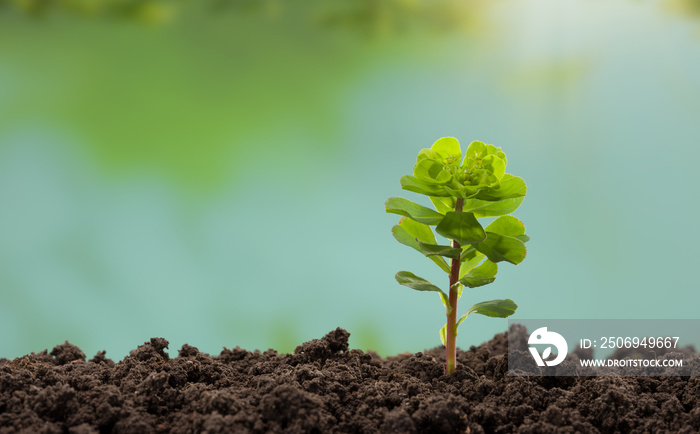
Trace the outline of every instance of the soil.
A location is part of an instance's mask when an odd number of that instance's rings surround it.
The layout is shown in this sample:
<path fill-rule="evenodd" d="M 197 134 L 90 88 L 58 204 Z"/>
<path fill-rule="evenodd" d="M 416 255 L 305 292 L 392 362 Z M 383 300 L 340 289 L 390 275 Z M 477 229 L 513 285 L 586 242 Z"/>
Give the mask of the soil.
<path fill-rule="evenodd" d="M 164 351 L 169 345 L 164 338 L 153 338 L 116 364 L 101 352 L 88 361 L 81 349 L 67 342 L 51 350 L 10 360 L 0 358 L 0 432 L 75 433 L 304 433 L 452 433 L 647 432 L 700 432 L 700 379 L 696 377 L 525 377 L 507 375 L 507 333 L 496 335 L 491 341 L 458 353 L 458 370 L 451 376 L 444 375 L 444 347 L 384 359 L 373 353 L 347 349 L 349 333 L 338 328 L 321 339 L 304 343 L 291 354 L 279 354 L 273 350 L 251 352 L 240 348 L 228 349 L 213 357 L 185 344 L 173 359 Z"/>

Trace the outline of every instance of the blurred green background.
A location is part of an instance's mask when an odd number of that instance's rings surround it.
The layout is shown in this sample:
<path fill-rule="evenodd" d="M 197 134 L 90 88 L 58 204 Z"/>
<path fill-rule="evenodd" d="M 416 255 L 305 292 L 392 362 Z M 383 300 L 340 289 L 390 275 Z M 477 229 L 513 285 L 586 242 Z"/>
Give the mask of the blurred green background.
<path fill-rule="evenodd" d="M 520 306 L 513 318 L 698 318 L 699 188 L 696 172 L 700 154 L 700 24 L 697 1 L 581 0 L 425 1 L 421 0 L 136 2 L 124 0 L 0 1 L 0 357 L 16 357 L 71 341 L 91 356 L 101 349 L 116 361 L 152 336 L 169 339 L 171 356 L 186 342 L 215 355 L 225 346 L 288 351 L 337 327 L 349 330 L 352 348 L 372 349 L 384 355 L 437 347 L 445 312 L 437 294 L 416 292 L 395 283 L 394 273 L 405 268 L 444 286 L 447 277 L 422 255 L 395 242 L 389 230 L 399 217 L 384 212 L 384 201 L 392 195 L 423 199 L 400 189 L 399 177 L 411 172 L 417 152 L 442 136 L 456 136 L 465 147 L 475 138 L 504 148 L 510 171 L 528 182 L 528 196 L 517 213 L 532 238 L 522 265 L 502 267 L 495 284 L 465 292 L 460 306 L 494 298 L 513 298 Z M 461 328 L 457 344 L 465 349 L 507 329 L 507 321 L 472 316 Z"/>

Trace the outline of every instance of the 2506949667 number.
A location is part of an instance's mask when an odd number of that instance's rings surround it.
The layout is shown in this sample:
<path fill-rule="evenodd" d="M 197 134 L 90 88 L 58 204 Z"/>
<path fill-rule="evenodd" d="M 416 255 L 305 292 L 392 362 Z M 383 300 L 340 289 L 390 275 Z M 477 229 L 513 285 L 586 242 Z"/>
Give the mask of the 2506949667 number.
<path fill-rule="evenodd" d="M 650 349 L 659 348 L 657 349 L 666 348 L 664 349 L 676 348 L 678 343 L 679 337 L 602 337 L 600 348 L 608 348 L 612 349 L 619 348 L 641 348 Z"/>

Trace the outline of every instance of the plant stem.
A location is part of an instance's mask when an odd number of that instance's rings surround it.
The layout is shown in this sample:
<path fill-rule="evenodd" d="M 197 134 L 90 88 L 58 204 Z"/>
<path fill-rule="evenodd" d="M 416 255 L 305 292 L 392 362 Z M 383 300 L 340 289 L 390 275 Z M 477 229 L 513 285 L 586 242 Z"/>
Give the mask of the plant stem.
<path fill-rule="evenodd" d="M 451 264 L 449 298 L 449 307 L 447 316 L 446 337 L 446 373 L 450 374 L 455 371 L 456 363 L 456 334 L 457 309 L 458 293 L 456 284 L 459 279 L 461 261 L 459 257 L 452 259 Z M 463 204 L 463 199 L 457 198 L 455 204 L 455 212 L 462 212 Z M 460 248 L 460 244 L 453 240 L 452 245 L 453 248 Z"/>

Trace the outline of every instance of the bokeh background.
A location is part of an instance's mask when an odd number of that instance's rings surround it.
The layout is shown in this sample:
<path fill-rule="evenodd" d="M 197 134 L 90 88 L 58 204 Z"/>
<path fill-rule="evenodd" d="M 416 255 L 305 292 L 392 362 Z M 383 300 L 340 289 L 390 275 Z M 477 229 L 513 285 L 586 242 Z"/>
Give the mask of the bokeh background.
<path fill-rule="evenodd" d="M 254 1 L 0 0 L 0 357 L 16 357 L 71 341 L 91 356 L 102 349 L 116 361 L 153 336 L 169 339 L 171 356 L 186 342 L 212 354 L 237 346 L 286 352 L 339 326 L 351 331 L 351 346 L 387 355 L 437 346 L 445 312 L 437 294 L 416 292 L 395 283 L 394 272 L 405 269 L 444 285 L 445 275 L 417 252 L 395 242 L 390 231 L 399 216 L 384 213 L 384 200 L 399 195 L 422 201 L 420 196 L 400 190 L 399 177 L 411 172 L 417 152 L 442 136 L 456 136 L 465 147 L 475 138 L 502 147 L 509 157 L 509 171 L 527 180 L 529 193 L 517 213 L 531 237 L 527 259 L 518 266 L 502 266 L 495 284 L 465 292 L 460 306 L 495 298 L 513 298 L 520 306 L 514 318 L 698 318 L 699 192 L 697 173 L 700 151 L 700 2 L 695 0 L 443 1 L 413 0 Z M 476 316 L 462 325 L 457 345 L 465 349 L 507 329 L 507 321 Z"/>

